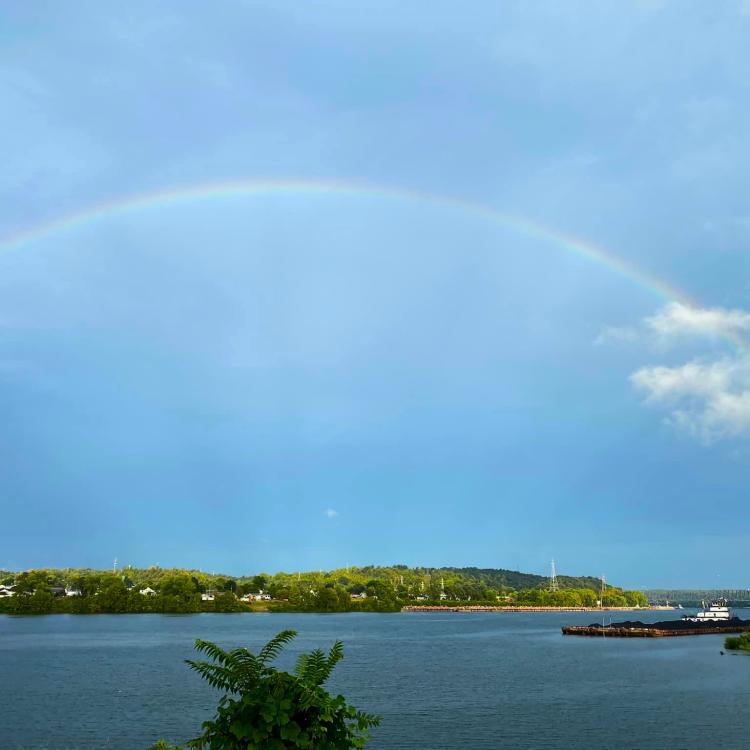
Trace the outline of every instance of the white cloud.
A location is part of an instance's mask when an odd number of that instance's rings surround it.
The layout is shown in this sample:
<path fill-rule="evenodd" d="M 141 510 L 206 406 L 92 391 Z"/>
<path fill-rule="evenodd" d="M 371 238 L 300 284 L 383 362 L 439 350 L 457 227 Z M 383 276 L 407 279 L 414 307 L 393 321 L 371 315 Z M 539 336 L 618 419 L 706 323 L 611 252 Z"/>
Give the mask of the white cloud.
<path fill-rule="evenodd" d="M 717 336 L 740 333 L 744 331 L 750 330 L 750 313 L 738 309 L 712 308 L 704 308 L 689 306 L 675 301 L 665 306 L 654 315 L 646 318 L 644 322 L 649 329 L 661 337 L 688 336 Z"/>
<path fill-rule="evenodd" d="M 637 388 L 645 393 L 648 401 L 654 404 L 666 406 L 669 410 L 668 422 L 709 444 L 721 438 L 738 436 L 750 432 L 750 356 L 745 355 L 733 358 L 725 358 L 710 362 L 695 361 L 676 367 L 655 366 L 642 368 L 631 375 L 631 381 Z"/>
<path fill-rule="evenodd" d="M 323 511 L 324 514 L 327 518 L 332 519 L 338 516 L 340 514 L 334 509 L 329 507 Z"/>
<path fill-rule="evenodd" d="M 675 428 L 688 433 L 708 444 L 719 439 L 750 434 L 750 353 L 716 356 L 715 339 L 730 336 L 734 342 L 741 342 L 742 335 L 750 332 L 750 312 L 741 309 L 707 308 L 673 302 L 663 307 L 651 316 L 644 318 L 638 327 L 606 327 L 593 343 L 622 342 L 651 344 L 650 352 L 664 352 L 664 344 L 674 342 L 711 345 L 709 357 L 696 356 L 690 361 L 675 366 L 651 365 L 642 367 L 631 374 L 630 380 L 636 389 L 645 395 L 645 401 L 652 406 L 666 410 L 667 422 Z"/>
<path fill-rule="evenodd" d="M 692 362 L 678 367 L 655 366 L 641 368 L 631 376 L 631 381 L 639 388 L 647 392 L 649 399 L 656 401 L 671 401 L 682 398 L 707 397 L 716 392 L 726 390 L 732 383 L 735 365 L 726 359 L 711 363 Z"/>
<path fill-rule="evenodd" d="M 750 331 L 750 313 L 740 309 L 728 309 L 719 307 L 709 308 L 691 306 L 677 301 L 664 306 L 653 315 L 644 318 L 639 326 L 605 326 L 594 341 L 595 346 L 610 343 L 632 343 L 643 340 L 662 345 L 672 340 L 681 339 L 715 338 L 723 336 L 735 336 Z"/>

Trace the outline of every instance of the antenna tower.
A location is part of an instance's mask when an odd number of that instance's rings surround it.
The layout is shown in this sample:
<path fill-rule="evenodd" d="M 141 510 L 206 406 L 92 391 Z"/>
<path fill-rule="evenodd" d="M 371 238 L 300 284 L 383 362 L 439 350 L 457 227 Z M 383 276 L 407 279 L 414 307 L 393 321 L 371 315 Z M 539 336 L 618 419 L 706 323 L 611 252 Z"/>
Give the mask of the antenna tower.
<path fill-rule="evenodd" d="M 549 592 L 557 592 L 559 589 L 556 574 L 555 560 L 553 558 L 550 563 Z"/>

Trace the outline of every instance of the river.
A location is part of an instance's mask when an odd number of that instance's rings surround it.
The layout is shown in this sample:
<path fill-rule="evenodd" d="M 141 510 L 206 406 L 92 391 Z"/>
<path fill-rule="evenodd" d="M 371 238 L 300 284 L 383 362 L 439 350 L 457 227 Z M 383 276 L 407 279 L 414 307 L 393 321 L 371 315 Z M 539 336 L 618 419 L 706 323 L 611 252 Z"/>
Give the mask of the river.
<path fill-rule="evenodd" d="M 291 668 L 295 654 L 342 639 L 346 654 L 329 685 L 361 709 L 384 716 L 369 746 L 372 750 L 522 748 L 526 750 L 665 750 L 709 745 L 731 750 L 750 747 L 750 657 L 720 654 L 724 638 L 711 636 L 652 639 L 598 639 L 561 636 L 561 624 L 588 624 L 597 618 L 591 613 L 403 614 L 282 615 L 278 614 L 123 615 L 16 617 L 0 616 L 0 746 L 4 749 L 82 750 L 86 749 L 143 750 L 160 737 L 179 742 L 198 734 L 201 721 L 210 717 L 218 696 L 184 665 L 183 659 L 195 656 L 191 645 L 198 636 L 226 647 L 245 645 L 255 649 L 281 629 L 294 628 L 300 635 L 280 665 Z M 676 611 L 640 615 L 649 621 L 678 617 Z"/>

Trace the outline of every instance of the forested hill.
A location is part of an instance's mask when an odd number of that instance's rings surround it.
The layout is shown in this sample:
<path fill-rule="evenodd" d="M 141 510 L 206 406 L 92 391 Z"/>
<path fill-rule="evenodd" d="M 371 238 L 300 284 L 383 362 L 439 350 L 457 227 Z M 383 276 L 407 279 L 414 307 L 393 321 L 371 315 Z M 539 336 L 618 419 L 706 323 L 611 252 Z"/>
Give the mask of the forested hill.
<path fill-rule="evenodd" d="M 130 585 L 159 587 L 164 580 L 186 575 L 195 582 L 197 590 L 214 589 L 235 591 L 256 588 L 276 588 L 298 583 L 313 588 L 330 584 L 338 585 L 354 592 L 360 592 L 372 581 L 380 581 L 390 586 L 402 588 L 411 593 L 442 590 L 452 591 L 461 596 L 478 596 L 486 587 L 500 593 L 548 588 L 549 580 L 546 576 L 505 569 L 467 567 L 412 567 L 401 564 L 389 566 L 355 566 L 325 571 L 254 572 L 242 575 L 211 573 L 195 569 L 163 568 L 159 567 L 139 568 L 128 566 L 110 574 L 120 576 Z M 99 570 L 67 568 L 0 573 L 0 583 L 21 582 L 33 572 L 33 579 L 45 580 L 51 585 L 72 585 L 80 589 L 87 579 L 97 579 L 108 572 Z M 558 575 L 558 588 L 600 590 L 600 579 L 589 576 Z"/>
<path fill-rule="evenodd" d="M 411 568 L 405 565 L 339 568 L 331 571 L 296 571 L 237 576 L 208 573 L 198 570 L 127 567 L 110 571 L 79 569 L 41 569 L 5 574 L 0 579 L 0 612 L 9 614 L 154 612 L 245 611 L 261 608 L 272 611 L 366 611 L 395 612 L 406 606 L 459 603 L 488 604 L 495 606 L 538 606 L 593 607 L 601 604 L 614 607 L 641 606 L 647 603 L 642 593 L 624 591 L 611 585 L 602 590 L 600 580 L 589 577 L 558 576 L 558 590 L 550 592 L 548 580 L 543 576 L 500 569 L 454 568 Z"/>
<path fill-rule="evenodd" d="M 492 588 L 518 590 L 525 589 L 544 588 L 549 585 L 549 578 L 540 575 L 504 569 L 465 567 L 461 568 L 455 567 L 444 568 L 463 577 L 479 581 Z M 575 588 L 579 589 L 586 588 L 596 590 L 600 588 L 602 582 L 599 578 L 588 576 L 576 576 L 558 575 L 557 580 L 559 588 Z"/>

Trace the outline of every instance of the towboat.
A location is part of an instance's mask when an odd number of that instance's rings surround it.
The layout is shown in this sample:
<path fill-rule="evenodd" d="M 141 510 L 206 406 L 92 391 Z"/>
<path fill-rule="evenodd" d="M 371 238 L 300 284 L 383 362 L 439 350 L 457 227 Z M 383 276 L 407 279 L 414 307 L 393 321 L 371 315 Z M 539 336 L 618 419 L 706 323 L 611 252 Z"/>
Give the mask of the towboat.
<path fill-rule="evenodd" d="M 712 601 L 707 609 L 704 602 L 702 611 L 694 615 L 683 615 L 682 620 L 690 622 L 716 622 L 729 621 L 732 617 L 728 602 L 725 598 L 721 597 Z"/>
<path fill-rule="evenodd" d="M 744 620 L 732 615 L 727 600 L 721 597 L 710 603 L 708 609 L 703 604 L 703 609 L 694 615 L 685 615 L 680 619 L 649 623 L 637 621 L 628 621 L 606 625 L 597 623 L 586 626 L 565 626 L 561 629 L 564 635 L 578 635 L 608 637 L 655 637 L 750 632 L 750 620 Z"/>

